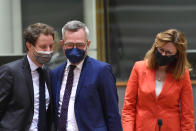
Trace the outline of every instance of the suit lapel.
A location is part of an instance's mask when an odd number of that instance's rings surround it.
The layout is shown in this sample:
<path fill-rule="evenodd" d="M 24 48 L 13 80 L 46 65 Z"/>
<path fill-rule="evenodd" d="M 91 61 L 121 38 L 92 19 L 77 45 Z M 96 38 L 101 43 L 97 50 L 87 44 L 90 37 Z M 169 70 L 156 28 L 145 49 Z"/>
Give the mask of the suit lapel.
<path fill-rule="evenodd" d="M 147 81 L 149 85 L 148 86 L 149 90 L 148 88 L 149 92 L 151 92 L 151 95 L 155 101 L 156 97 L 155 90 L 155 71 L 154 70 L 150 70 L 148 68 L 145 74 L 147 76 L 143 78 L 147 79 L 144 81 Z"/>
<path fill-rule="evenodd" d="M 67 64 L 68 63 L 64 63 L 63 66 L 62 65 L 59 69 L 59 71 L 57 75 L 57 84 L 55 94 L 56 100 L 56 104 L 58 107 L 58 103 L 60 96 L 60 92 L 63 79 L 64 75 L 65 68 Z"/>
<path fill-rule="evenodd" d="M 49 94 L 50 98 L 51 98 L 51 92 L 52 94 L 51 87 L 50 78 L 46 67 L 44 65 L 43 70 L 44 74 L 44 78 L 46 83 Z"/>
<path fill-rule="evenodd" d="M 85 87 L 83 85 L 85 81 L 86 75 L 88 74 L 89 68 L 88 68 L 90 61 L 88 55 L 85 59 L 84 63 L 83 64 L 82 70 L 80 76 L 77 88 L 76 93 L 75 99 L 77 99 L 74 101 L 77 101 L 78 96 L 80 91 L 82 87 Z"/>
<path fill-rule="evenodd" d="M 163 98 L 168 92 L 169 94 L 169 91 L 173 88 L 171 88 L 174 83 L 175 83 L 175 79 L 173 77 L 171 73 L 168 73 L 164 82 L 162 90 L 159 96 L 158 95 L 159 100 L 162 96 Z"/>
<path fill-rule="evenodd" d="M 172 77 L 172 74 L 168 73 L 165 80 L 163 84 L 163 87 L 159 95 L 160 96 L 156 96 L 155 87 L 156 89 L 155 84 L 155 71 L 153 70 L 149 70 L 148 74 L 147 72 L 146 75 L 147 73 L 146 79 L 147 77 L 147 81 L 149 81 L 149 86 L 148 86 L 150 91 L 152 92 L 152 96 L 155 100 L 159 99 L 165 95 L 167 93 L 168 93 L 171 88 L 172 84 L 174 84 L 175 81 L 174 80 Z"/>
<path fill-rule="evenodd" d="M 26 55 L 24 58 L 23 71 L 25 78 L 24 76 L 26 84 L 28 88 L 28 90 L 27 88 L 31 101 L 33 105 L 34 102 L 34 96 L 33 85 L 31 72 L 29 64 L 27 57 Z"/>
<path fill-rule="evenodd" d="M 141 83 L 148 83 L 148 91 L 151 92 L 151 95 L 155 101 L 156 101 L 161 98 L 165 96 L 170 91 L 172 86 L 173 86 L 174 83 L 175 85 L 175 80 L 172 75 L 171 73 L 167 73 L 166 79 L 165 79 L 162 90 L 158 97 L 156 96 L 155 89 L 156 88 L 155 85 L 155 70 L 151 70 L 147 68 L 146 69 L 145 74 L 142 75 L 143 76 L 145 75 L 145 77 L 141 77 L 145 79 L 144 80 L 142 79 Z M 144 81 L 146 82 L 143 82 Z"/>

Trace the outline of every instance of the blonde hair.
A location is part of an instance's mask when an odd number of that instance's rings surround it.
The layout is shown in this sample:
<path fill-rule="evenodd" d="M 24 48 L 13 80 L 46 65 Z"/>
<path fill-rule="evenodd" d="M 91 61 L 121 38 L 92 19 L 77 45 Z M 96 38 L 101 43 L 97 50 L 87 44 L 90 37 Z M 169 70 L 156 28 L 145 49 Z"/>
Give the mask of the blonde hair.
<path fill-rule="evenodd" d="M 159 66 L 156 60 L 155 51 L 156 46 L 162 47 L 165 44 L 169 42 L 172 42 L 176 48 L 177 50 L 177 55 L 176 53 L 177 58 L 176 62 L 172 63 L 167 67 L 167 71 L 172 73 L 175 79 L 179 79 L 182 78 L 185 72 L 185 69 L 188 69 L 190 72 L 192 69 L 190 64 L 188 61 L 186 52 L 187 46 L 187 41 L 184 34 L 178 30 L 174 29 L 169 29 L 163 32 L 159 33 L 158 33 L 156 37 L 152 47 L 146 54 L 144 58 L 146 61 L 147 59 L 147 64 L 148 68 L 156 70 L 158 67 Z"/>

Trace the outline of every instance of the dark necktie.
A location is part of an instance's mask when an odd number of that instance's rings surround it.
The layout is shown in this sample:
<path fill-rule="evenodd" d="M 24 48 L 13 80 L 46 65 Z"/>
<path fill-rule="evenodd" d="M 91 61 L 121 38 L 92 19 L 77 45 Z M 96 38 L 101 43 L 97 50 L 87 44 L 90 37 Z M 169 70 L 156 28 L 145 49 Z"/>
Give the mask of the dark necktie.
<path fill-rule="evenodd" d="M 74 68 L 77 66 L 71 65 L 70 64 L 70 69 L 68 74 L 66 86 L 64 94 L 63 99 L 61 110 L 60 117 L 58 123 L 58 125 L 59 131 L 66 131 L 67 118 L 68 106 L 69 102 L 72 89 L 74 74 Z"/>
<path fill-rule="evenodd" d="M 42 69 L 43 68 L 38 68 L 37 70 L 39 74 L 39 110 L 38 125 L 38 131 L 46 131 L 46 107 L 45 92 L 45 86 L 44 73 Z"/>

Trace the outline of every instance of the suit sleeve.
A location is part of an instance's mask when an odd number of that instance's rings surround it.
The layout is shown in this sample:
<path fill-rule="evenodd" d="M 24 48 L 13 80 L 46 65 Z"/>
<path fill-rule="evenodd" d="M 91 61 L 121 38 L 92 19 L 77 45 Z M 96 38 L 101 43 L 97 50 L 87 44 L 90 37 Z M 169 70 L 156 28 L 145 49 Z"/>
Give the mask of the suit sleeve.
<path fill-rule="evenodd" d="M 104 66 L 99 74 L 99 83 L 100 95 L 103 107 L 105 119 L 107 125 L 108 131 L 122 131 L 121 119 L 120 116 L 118 106 L 118 98 L 116 85 L 115 81 L 116 82 L 115 78 L 112 72 L 112 69 L 110 65 L 105 65 L 107 66 Z"/>
<path fill-rule="evenodd" d="M 13 79 L 11 74 L 10 71 L 7 66 L 1 66 L 0 69 L 0 121 L 3 116 L 6 110 L 7 104 L 9 103 L 9 99 L 11 94 L 12 83 Z"/>
<path fill-rule="evenodd" d="M 122 111 L 122 119 L 123 131 L 135 131 L 135 125 L 136 109 L 137 98 L 138 84 L 138 77 L 136 67 L 136 66 L 135 64 L 130 75 L 127 86 L 125 94 L 124 103 Z"/>
<path fill-rule="evenodd" d="M 190 80 L 190 78 L 188 70 L 186 70 L 185 75 L 183 81 L 183 85 L 181 95 L 181 130 L 184 131 L 195 131 L 194 122 L 194 114 L 193 101 L 192 88 Z"/>

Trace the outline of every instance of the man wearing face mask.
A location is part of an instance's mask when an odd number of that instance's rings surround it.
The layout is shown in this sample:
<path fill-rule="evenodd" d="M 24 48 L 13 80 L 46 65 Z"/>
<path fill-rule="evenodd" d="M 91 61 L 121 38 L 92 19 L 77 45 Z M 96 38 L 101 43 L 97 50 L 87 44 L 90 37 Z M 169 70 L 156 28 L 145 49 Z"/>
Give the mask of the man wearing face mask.
<path fill-rule="evenodd" d="M 54 118 L 54 110 L 53 97 L 51 91 L 49 72 L 49 70 L 43 65 L 50 61 L 53 52 L 54 36 L 54 32 L 53 28 L 45 24 L 41 23 L 36 23 L 27 27 L 24 31 L 24 39 L 27 51 L 27 55 L 26 55 L 21 59 L 4 65 L 0 67 L 0 130 L 3 131 L 51 131 L 55 129 Z"/>
<path fill-rule="evenodd" d="M 115 84 L 115 78 L 112 72 L 112 68 L 109 64 L 90 58 L 87 54 L 87 50 L 90 46 L 90 42 L 88 38 L 89 33 L 88 29 L 85 24 L 79 21 L 74 20 L 67 23 L 62 29 L 62 33 L 63 39 L 61 43 L 68 61 L 51 71 L 52 85 L 53 90 L 55 95 L 56 107 L 57 123 L 59 131 L 93 131 L 97 130 L 102 131 L 122 131 L 121 122 L 118 107 L 118 101 L 117 90 Z"/>

